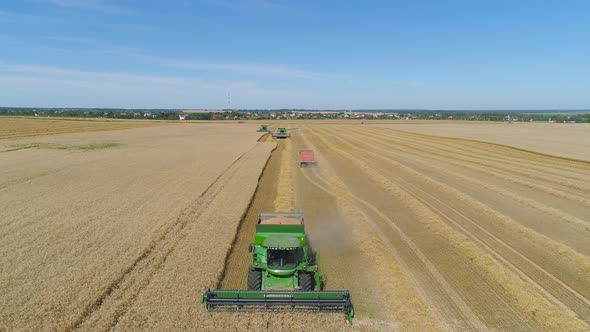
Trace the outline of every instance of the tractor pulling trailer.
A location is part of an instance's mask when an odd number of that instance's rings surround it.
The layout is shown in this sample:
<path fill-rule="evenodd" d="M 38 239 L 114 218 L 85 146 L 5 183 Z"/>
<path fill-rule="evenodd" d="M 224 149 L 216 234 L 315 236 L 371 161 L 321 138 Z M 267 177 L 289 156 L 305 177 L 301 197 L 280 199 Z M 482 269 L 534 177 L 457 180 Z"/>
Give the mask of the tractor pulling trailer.
<path fill-rule="evenodd" d="M 304 219 L 302 213 L 260 213 L 253 244 L 249 246 L 249 251 L 253 253 L 251 266 L 248 271 L 248 290 L 207 290 L 201 297 L 201 303 L 205 304 L 207 310 L 223 309 L 246 310 L 263 310 L 267 311 L 282 310 L 321 311 L 344 312 L 350 324 L 354 315 L 354 311 L 351 301 L 349 292 L 345 290 L 331 291 L 321 291 L 321 276 L 318 267 L 318 255 L 309 245 L 304 229 Z"/>
<path fill-rule="evenodd" d="M 300 167 L 304 167 L 315 166 L 316 162 L 314 152 L 313 150 L 300 150 L 299 154 L 300 166 Z"/>

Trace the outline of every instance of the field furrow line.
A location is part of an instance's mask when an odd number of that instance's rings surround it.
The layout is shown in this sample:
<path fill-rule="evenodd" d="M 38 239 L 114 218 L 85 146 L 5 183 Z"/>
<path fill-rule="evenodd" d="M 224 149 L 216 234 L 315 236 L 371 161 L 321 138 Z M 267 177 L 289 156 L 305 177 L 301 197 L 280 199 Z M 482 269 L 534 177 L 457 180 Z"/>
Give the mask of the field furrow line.
<path fill-rule="evenodd" d="M 445 149 L 446 145 L 436 141 L 429 141 L 431 142 L 417 140 L 413 137 L 395 137 L 394 142 L 390 139 L 384 140 L 392 143 L 399 144 L 403 142 L 414 150 L 431 153 L 444 157 L 450 156 L 454 159 L 495 170 L 501 170 L 509 174 L 502 173 L 514 177 L 515 175 L 526 179 L 531 178 L 558 186 L 562 186 L 561 190 L 568 191 L 572 188 L 576 188 L 585 192 L 590 192 L 590 185 L 585 185 L 581 182 L 585 182 L 583 176 L 590 174 L 590 168 L 588 170 L 589 173 L 579 174 L 575 178 L 570 178 L 560 173 L 551 172 L 545 169 L 536 171 L 534 165 L 529 165 L 505 167 L 505 165 L 514 164 L 509 161 L 516 157 L 505 156 L 499 161 L 494 161 L 487 158 L 487 147 L 485 143 L 480 143 L 479 150 L 468 153 L 462 153 L 458 152 L 459 148 L 450 147 Z M 375 133 L 383 139 L 383 133 Z M 580 193 L 573 193 L 587 197 Z M 556 176 L 547 176 L 548 173 Z M 518 161 L 523 159 L 516 158 Z"/>
<path fill-rule="evenodd" d="M 207 207 L 223 189 L 226 183 L 230 181 L 232 177 L 236 175 L 240 169 L 240 165 L 245 156 L 255 148 L 252 148 L 241 155 L 222 171 L 212 182 L 192 205 L 186 208 L 159 238 L 155 239 L 150 245 L 129 267 L 121 276 L 108 286 L 104 293 L 91 305 L 85 311 L 72 325 L 72 330 L 90 328 L 94 329 L 98 327 L 109 329 L 117 325 L 118 320 L 125 314 L 127 309 L 133 302 L 139 294 L 149 283 L 151 278 L 165 262 L 183 236 L 182 232 L 189 222 L 196 220 L 203 214 Z"/>
<path fill-rule="evenodd" d="M 392 307 L 397 308 L 415 303 L 416 296 L 430 309 L 411 308 L 412 312 L 418 311 L 422 313 L 414 317 L 403 316 L 403 313 L 393 312 L 394 316 L 402 326 L 413 326 L 421 330 L 427 326 L 431 329 L 436 325 L 445 326 L 450 330 L 470 326 L 474 331 L 481 328 L 485 325 L 474 323 L 478 319 L 473 315 L 469 316 L 461 309 L 451 300 L 446 291 L 441 290 L 441 294 L 445 295 L 456 311 L 460 313 L 457 317 L 461 318 L 452 323 L 446 322 L 449 315 L 442 315 L 430 304 L 431 300 L 427 298 L 425 294 L 421 294 L 420 289 L 412 285 L 410 281 L 406 280 L 406 275 L 411 275 L 410 269 L 400 256 L 396 248 L 391 245 L 391 239 L 384 236 L 385 232 L 371 220 L 369 216 L 358 207 L 359 204 L 365 208 L 369 207 L 358 199 L 358 197 L 342 194 L 342 187 L 331 180 L 325 181 L 316 176 L 303 174 L 307 181 L 321 190 L 334 197 L 338 197 L 338 208 L 348 217 L 365 224 L 370 224 L 377 232 L 380 242 L 384 244 L 393 261 L 401 270 L 396 273 L 396 282 L 390 282 L 386 281 L 371 283 L 371 287 L 380 287 L 374 285 L 391 285 L 385 289 L 377 290 L 376 294 L 393 293 L 386 297 L 390 300 L 395 299 L 395 304 L 389 305 L 388 310 Z M 371 305 L 379 304 L 384 305 L 384 299 L 371 299 Z M 437 278 L 427 269 L 422 272 L 424 277 Z M 400 293 L 410 293 L 411 295 L 400 298 Z M 378 312 L 384 309 L 371 307 L 372 311 Z M 426 319 L 430 314 L 436 318 L 436 323 L 432 318 Z M 438 284 L 430 286 L 440 288 L 445 287 Z M 390 293 L 392 287 L 397 288 Z M 378 277 L 374 273 L 372 277 Z M 420 322 L 415 320 L 427 320 Z"/>
<path fill-rule="evenodd" d="M 426 256 L 413 242 L 391 219 L 370 203 L 356 195 L 348 188 L 344 182 L 337 177 L 325 160 L 321 160 L 322 176 L 311 177 L 307 174 L 303 174 L 310 182 L 342 201 L 341 206 L 351 208 L 359 205 L 364 209 L 368 210 L 372 215 L 376 215 L 378 220 L 366 215 L 363 219 L 373 228 L 383 244 L 385 244 L 400 265 L 405 274 L 413 277 L 410 281 L 421 296 L 422 301 L 427 304 L 431 312 L 438 317 L 438 323 L 450 330 L 480 330 L 485 328 L 485 324 L 471 311 L 467 305 L 445 280 Z M 313 138 L 313 142 L 304 135 L 302 139 L 306 142 L 305 146 L 317 149 L 316 146 L 325 147 L 328 143 L 314 134 L 310 134 Z M 423 289 L 429 289 L 428 294 L 423 293 Z M 447 304 L 441 307 L 439 303 Z M 325 149 L 330 152 L 331 147 Z"/>
<path fill-rule="evenodd" d="M 442 173 L 450 174 L 455 178 L 460 179 L 468 183 L 472 183 L 483 188 L 488 189 L 508 198 L 536 209 L 572 224 L 579 226 L 586 231 L 590 231 L 590 222 L 571 215 L 562 210 L 543 204 L 534 200 L 504 189 L 504 188 L 480 180 L 476 178 L 453 171 L 447 168 L 443 169 L 435 165 L 431 162 L 433 158 L 429 153 L 426 157 L 418 154 L 414 154 L 414 158 L 421 164 L 428 165 L 428 168 L 438 170 Z M 394 159 L 396 155 L 392 152 L 391 145 L 384 145 L 377 139 L 370 138 L 364 134 L 363 136 L 365 141 L 370 141 L 375 143 L 370 146 L 380 152 L 382 156 L 389 156 Z M 366 142 L 356 142 L 361 146 L 366 146 Z M 400 160 L 398 162 L 403 164 Z"/>
<path fill-rule="evenodd" d="M 224 262 L 225 263 L 218 282 L 216 286 L 217 289 L 238 289 L 247 288 L 247 271 L 251 264 L 251 253 L 248 252 L 247 247 L 251 242 L 255 232 L 255 226 L 258 220 L 258 213 L 265 211 L 262 207 L 268 205 L 267 190 L 272 191 L 272 184 L 276 178 L 276 168 L 280 161 L 283 152 L 283 147 L 276 144 L 268 158 L 259 177 L 256 188 L 247 208 L 238 225 L 236 233 Z"/>
<path fill-rule="evenodd" d="M 483 203 L 472 198 L 455 189 L 434 180 L 427 176 L 399 163 L 393 159 L 384 157 L 380 154 L 369 152 L 352 145 L 348 142 L 348 147 L 355 149 L 362 153 L 371 153 L 371 155 L 386 162 L 395 169 L 405 172 L 429 186 L 436 188 L 448 195 L 455 196 L 471 208 L 476 208 L 486 215 L 494 216 L 496 221 L 503 226 L 507 226 L 521 234 L 530 240 L 537 243 L 542 247 L 548 246 L 559 253 L 571 260 L 573 264 L 579 266 L 584 271 L 590 273 L 590 258 L 577 252 L 571 248 L 560 243 L 552 240 L 517 223 L 510 218 L 499 213 Z M 357 143 L 362 146 L 362 142 L 357 140 Z"/>
<path fill-rule="evenodd" d="M 543 167 L 543 165 L 556 169 L 573 171 L 571 172 L 579 171 L 578 175 L 587 175 L 590 168 L 590 162 L 586 161 L 545 154 L 516 147 L 507 145 L 473 139 L 458 138 L 452 137 L 431 135 L 395 129 L 375 128 L 375 132 L 396 137 L 404 137 L 423 142 L 430 143 L 435 142 L 463 148 L 478 155 L 482 148 L 485 149 L 486 154 L 492 155 L 501 158 L 515 158 L 520 159 L 520 162 L 529 163 L 533 166 Z"/>
<path fill-rule="evenodd" d="M 81 132 L 89 132 L 104 131 L 121 130 L 145 127 L 159 125 L 162 123 L 138 121 L 132 122 L 97 121 L 66 119 L 51 120 L 36 118 L 0 118 L 0 139 L 12 140 L 13 139 L 62 134 Z"/>
<path fill-rule="evenodd" d="M 590 301 L 580 293 L 573 289 L 556 277 L 523 255 L 515 249 L 482 227 L 475 221 L 435 197 L 420 189 L 406 182 L 407 190 L 424 204 L 428 206 L 434 211 L 456 227 L 496 258 L 512 270 L 520 274 L 523 279 L 527 280 L 542 293 L 556 304 L 567 310 L 570 310 L 575 313 L 581 318 L 589 322 L 590 316 Z M 461 218 L 454 218 L 440 208 L 430 202 L 434 201 Z M 466 227 L 464 223 L 456 221 L 462 219 L 471 224 Z M 424 195 L 426 198 L 421 197 L 420 194 Z"/>
<path fill-rule="evenodd" d="M 462 158 L 454 158 L 452 154 L 450 155 L 442 154 L 433 149 L 426 150 L 417 145 L 410 143 L 404 144 L 398 141 L 392 142 L 396 146 L 404 146 L 407 148 L 405 151 L 416 154 L 426 154 L 430 158 L 442 161 L 446 163 L 480 172 L 493 177 L 497 178 L 526 187 L 544 192 L 554 196 L 578 202 L 585 205 L 590 206 L 590 199 L 588 199 L 586 194 L 578 192 L 573 193 L 567 188 L 562 188 L 565 186 L 561 184 L 559 189 L 557 188 L 531 182 L 530 179 L 520 178 L 511 175 L 511 174 L 498 171 L 494 168 L 488 167 L 486 163 L 469 161 L 469 164 L 464 162 L 459 162 L 455 161 Z"/>
<path fill-rule="evenodd" d="M 526 325 L 531 331 L 536 329 L 526 317 L 512 307 L 500 294 L 500 290 L 491 283 L 479 277 L 480 273 L 472 269 L 473 257 L 478 257 L 472 254 L 468 259 L 464 257 L 464 253 L 456 250 L 457 246 L 452 243 L 451 252 L 445 255 L 446 261 L 444 266 L 431 262 L 433 269 L 442 269 L 437 273 L 444 282 L 449 291 L 456 295 L 456 301 L 460 301 L 465 304 L 467 308 L 471 308 L 477 303 L 472 303 L 474 298 L 467 299 L 457 293 L 464 283 L 477 284 L 477 289 L 487 295 L 481 297 L 488 303 L 487 307 L 502 311 L 500 321 L 490 324 L 494 326 L 500 325 L 506 328 Z M 384 188 L 386 192 L 411 210 L 417 220 L 426 225 L 426 228 L 431 229 L 435 223 L 436 216 L 426 208 L 415 201 L 398 187 L 393 185 L 377 171 L 353 156 L 347 149 L 333 148 L 351 162 L 357 164 L 375 183 Z M 372 204 L 365 201 L 374 212 L 392 224 L 396 222 L 388 217 Z M 441 273 L 443 267 L 447 269 L 447 281 Z M 458 268 L 445 267 L 454 261 Z M 330 141 L 332 145 L 339 140 L 333 136 Z M 436 230 L 431 236 L 435 237 L 442 232 Z M 427 252 L 424 257 L 431 256 L 433 252 Z M 439 301 L 435 301 L 437 306 L 444 305 Z M 476 315 L 477 319 L 490 318 Z M 416 244 L 414 250 L 420 250 Z M 326 135 L 326 130 L 321 134 Z M 446 240 L 444 245 L 449 245 Z M 454 241 L 462 244 L 462 241 Z M 452 285 L 448 281 L 453 281 Z"/>
<path fill-rule="evenodd" d="M 515 305 L 528 314 L 532 308 L 550 315 L 551 319 L 543 318 L 529 314 L 529 319 L 536 321 L 544 326 L 556 329 L 566 323 L 572 327 L 576 326 L 588 328 L 583 322 L 578 320 L 572 315 L 556 307 L 546 300 L 534 287 L 523 280 L 516 274 L 507 270 L 489 255 L 482 252 L 473 242 L 451 228 L 427 208 L 423 208 L 414 210 L 423 216 L 419 219 L 428 220 L 429 227 L 439 231 L 441 235 L 447 238 L 451 244 L 472 260 L 479 269 L 493 281 L 505 289 L 505 296 Z M 416 204 L 415 200 L 405 191 L 392 182 L 377 169 L 370 166 L 347 151 L 360 150 L 350 144 L 346 144 L 347 150 L 335 149 L 348 156 L 348 158 L 356 163 L 374 178 L 376 183 L 394 192 L 401 197 L 404 197 L 403 202 L 408 205 Z M 524 300 L 527 296 L 529 300 Z M 339 139 L 333 136 L 334 139 Z"/>
<path fill-rule="evenodd" d="M 364 133 L 369 133 L 385 141 L 397 144 L 403 141 L 407 144 L 411 144 L 413 149 L 433 149 L 429 151 L 444 151 L 454 155 L 460 155 L 466 158 L 475 158 L 503 168 L 511 173 L 516 169 L 520 171 L 516 172 L 517 173 L 526 177 L 530 175 L 536 175 L 540 180 L 552 182 L 552 175 L 567 179 L 568 183 L 575 187 L 580 187 L 580 189 L 586 189 L 590 188 L 590 167 L 581 168 L 585 171 L 575 171 L 570 167 L 563 167 L 554 165 L 546 160 L 551 160 L 551 156 L 544 156 L 544 162 L 534 161 L 529 161 L 525 159 L 528 154 L 524 153 L 511 153 L 510 148 L 506 147 L 499 147 L 490 143 L 475 141 L 466 141 L 462 144 L 453 142 L 448 144 L 444 137 L 439 137 L 433 136 L 428 138 L 423 138 L 418 134 L 413 134 L 401 132 L 386 132 L 379 130 L 373 130 L 367 129 Z M 473 149 L 466 149 L 466 147 L 471 147 L 473 144 Z M 510 164 L 511 168 L 503 167 Z M 460 151 L 466 151 L 462 154 Z"/>
<path fill-rule="evenodd" d="M 331 182 L 332 186 L 342 186 L 337 192 L 339 196 L 349 195 L 356 202 L 365 208 L 374 217 L 368 219 L 375 228 L 384 242 L 403 253 L 404 260 L 409 267 L 407 271 L 415 280 L 419 280 L 418 289 L 425 289 L 428 294 L 424 300 L 429 303 L 430 309 L 439 312 L 439 317 L 445 317 L 448 326 L 452 326 L 450 330 L 480 330 L 485 329 L 486 324 L 472 311 L 471 307 L 439 271 L 436 265 L 428 257 L 428 253 L 423 252 L 411 237 L 404 232 L 396 222 L 371 203 L 353 193 L 352 188 L 348 188 L 343 182 Z M 321 142 L 330 145 L 329 152 L 334 151 L 345 158 L 353 162 L 352 158 L 342 150 L 334 147 L 334 141 L 324 138 L 325 131 L 321 135 L 313 134 L 314 142 Z M 504 303 L 499 303 L 495 306 L 504 310 L 508 306 Z M 359 174 L 367 173 L 367 168 L 361 167 Z M 458 255 L 449 255 L 450 260 L 458 259 Z M 464 268 L 470 267 L 465 262 Z M 331 177 L 328 173 L 323 177 Z"/>
<path fill-rule="evenodd" d="M 516 250 L 481 226 L 475 221 L 431 194 L 406 181 L 402 177 L 392 178 L 405 190 L 455 226 L 472 239 L 481 245 L 484 249 L 504 263 L 511 269 L 533 284 L 538 290 L 566 310 L 571 310 L 583 318 L 590 319 L 590 301 L 581 294 L 521 254 Z M 453 218 L 443 211 L 445 209 L 460 218 Z M 468 226 L 458 220 L 467 221 Z"/>

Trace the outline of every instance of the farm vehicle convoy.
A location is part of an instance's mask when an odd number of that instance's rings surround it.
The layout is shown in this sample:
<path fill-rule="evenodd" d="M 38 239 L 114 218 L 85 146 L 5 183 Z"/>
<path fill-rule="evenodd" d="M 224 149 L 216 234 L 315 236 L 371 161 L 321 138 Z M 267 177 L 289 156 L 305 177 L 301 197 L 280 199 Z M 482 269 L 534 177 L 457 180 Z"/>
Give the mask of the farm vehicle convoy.
<path fill-rule="evenodd" d="M 272 137 L 281 139 L 288 138 L 291 136 L 287 129 L 288 128 L 281 127 L 275 128 L 277 129 L 273 132 L 270 131 L 269 126 L 265 124 L 261 124 L 257 132 L 266 132 L 271 133 Z"/>
<path fill-rule="evenodd" d="M 292 212 L 264 212 L 259 214 L 253 242 L 249 247 L 252 257 L 252 263 L 247 272 L 247 290 L 208 289 L 201 297 L 201 301 L 208 310 L 225 309 L 233 310 L 278 311 L 282 310 L 343 312 L 350 323 L 355 315 L 349 292 L 345 290 L 321 290 L 322 281 L 321 274 L 318 268 L 319 254 L 311 248 L 305 232 L 303 215 L 296 210 Z M 314 150 L 300 150 L 300 168 L 315 164 Z M 290 136 L 284 128 L 278 128 L 272 137 L 285 138 Z M 268 127 L 263 124 L 258 131 L 268 131 Z"/>

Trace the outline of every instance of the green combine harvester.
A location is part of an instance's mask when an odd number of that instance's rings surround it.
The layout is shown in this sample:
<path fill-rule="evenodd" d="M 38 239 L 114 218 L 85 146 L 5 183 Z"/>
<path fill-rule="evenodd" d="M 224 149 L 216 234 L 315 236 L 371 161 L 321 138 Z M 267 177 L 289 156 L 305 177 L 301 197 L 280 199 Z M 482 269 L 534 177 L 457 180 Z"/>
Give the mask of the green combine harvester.
<path fill-rule="evenodd" d="M 259 132 L 266 132 L 270 131 L 268 129 L 268 125 L 262 124 L 261 126 L 260 124 L 260 128 L 256 131 Z"/>
<path fill-rule="evenodd" d="M 200 301 L 206 305 L 207 310 L 223 309 L 236 310 L 288 310 L 344 312 L 350 324 L 354 315 L 354 311 L 348 291 L 321 291 L 321 277 L 318 267 L 318 255 L 309 245 L 304 229 L 304 219 L 302 213 L 260 213 L 258 221 L 254 242 L 249 248 L 253 255 L 252 264 L 248 272 L 248 290 L 207 290 L 202 296 Z"/>
<path fill-rule="evenodd" d="M 288 133 L 286 128 L 278 127 L 276 130 L 272 135 L 273 138 L 286 138 L 290 137 L 290 133 Z"/>

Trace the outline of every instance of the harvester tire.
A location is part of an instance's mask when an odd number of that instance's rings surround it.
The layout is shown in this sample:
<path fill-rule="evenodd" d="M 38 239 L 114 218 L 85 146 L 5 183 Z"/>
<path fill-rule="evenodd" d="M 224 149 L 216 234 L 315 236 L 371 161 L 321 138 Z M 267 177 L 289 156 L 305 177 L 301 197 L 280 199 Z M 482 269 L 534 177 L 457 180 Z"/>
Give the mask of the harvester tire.
<path fill-rule="evenodd" d="M 299 285 L 301 290 L 304 291 L 312 291 L 313 289 L 313 278 L 312 274 L 308 273 L 301 273 L 299 276 Z"/>
<path fill-rule="evenodd" d="M 248 290 L 261 290 L 262 280 L 262 275 L 261 271 L 253 269 L 249 269 L 248 274 Z"/>

